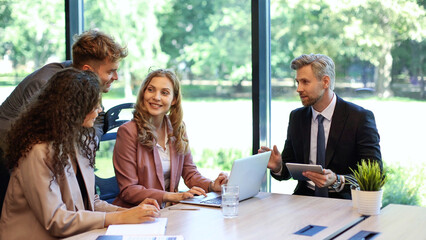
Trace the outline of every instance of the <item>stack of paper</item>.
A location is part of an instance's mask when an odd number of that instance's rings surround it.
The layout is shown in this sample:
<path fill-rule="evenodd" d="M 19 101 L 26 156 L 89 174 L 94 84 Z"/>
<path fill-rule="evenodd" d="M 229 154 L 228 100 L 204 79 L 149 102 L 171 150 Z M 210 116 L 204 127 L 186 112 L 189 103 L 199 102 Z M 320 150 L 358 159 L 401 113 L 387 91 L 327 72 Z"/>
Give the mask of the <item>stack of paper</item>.
<path fill-rule="evenodd" d="M 140 224 L 131 224 L 111 225 L 109 226 L 105 235 L 98 236 L 97 240 L 184 240 L 183 236 L 179 235 L 169 236 L 164 235 L 166 231 L 167 222 L 167 218 L 158 218 L 153 222 L 148 222 Z"/>
<path fill-rule="evenodd" d="M 161 236 L 140 236 L 136 235 L 132 236 L 127 236 L 107 235 L 101 235 L 103 236 L 99 236 L 96 240 L 184 240 L 183 236 L 179 235 L 180 236 L 165 236 L 167 235 Z"/>
<path fill-rule="evenodd" d="M 126 224 L 114 225 L 110 225 L 107 230 L 106 235 L 120 235 L 125 236 L 136 235 L 140 236 L 147 235 L 153 236 L 158 235 L 164 235 L 166 230 L 167 222 L 167 218 L 157 218 L 155 221 L 151 222 L 147 222 L 140 224 Z"/>

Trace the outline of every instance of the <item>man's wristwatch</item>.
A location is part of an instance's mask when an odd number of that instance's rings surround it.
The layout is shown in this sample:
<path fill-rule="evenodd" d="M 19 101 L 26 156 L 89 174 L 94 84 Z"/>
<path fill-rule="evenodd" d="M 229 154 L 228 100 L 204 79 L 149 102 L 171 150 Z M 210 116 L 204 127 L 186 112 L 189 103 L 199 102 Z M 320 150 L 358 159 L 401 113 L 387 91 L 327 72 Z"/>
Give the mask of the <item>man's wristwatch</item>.
<path fill-rule="evenodd" d="M 342 183 L 340 175 L 336 174 L 336 180 L 334 184 L 333 183 L 332 188 L 336 190 L 336 192 L 338 188 L 339 189 Z"/>

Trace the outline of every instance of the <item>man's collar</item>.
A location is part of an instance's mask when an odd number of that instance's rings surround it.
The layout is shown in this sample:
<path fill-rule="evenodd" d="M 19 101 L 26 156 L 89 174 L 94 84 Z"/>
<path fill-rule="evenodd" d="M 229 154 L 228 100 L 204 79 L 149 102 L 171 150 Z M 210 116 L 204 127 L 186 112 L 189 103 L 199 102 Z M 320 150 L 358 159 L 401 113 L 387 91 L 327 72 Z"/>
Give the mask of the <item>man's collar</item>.
<path fill-rule="evenodd" d="M 316 111 L 311 105 L 312 113 L 312 117 L 314 120 L 316 119 L 318 114 L 321 114 L 326 119 L 330 121 L 333 115 L 336 104 L 336 100 L 337 98 L 335 93 L 333 93 L 333 97 L 332 100 L 328 106 L 321 112 Z"/>

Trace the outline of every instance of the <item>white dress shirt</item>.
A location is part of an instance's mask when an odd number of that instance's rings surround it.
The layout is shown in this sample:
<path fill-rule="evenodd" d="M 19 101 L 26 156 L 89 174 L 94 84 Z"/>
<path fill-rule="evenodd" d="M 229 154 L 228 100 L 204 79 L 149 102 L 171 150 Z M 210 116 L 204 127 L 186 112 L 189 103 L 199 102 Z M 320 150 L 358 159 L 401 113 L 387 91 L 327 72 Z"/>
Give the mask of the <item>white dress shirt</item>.
<path fill-rule="evenodd" d="M 170 183 L 170 152 L 167 133 L 167 126 L 165 126 L 165 148 L 164 148 L 159 144 L 158 143 L 156 144 L 161 161 L 162 165 L 163 172 L 164 178 L 164 182 L 165 190 L 168 191 L 169 191 Z"/>
<path fill-rule="evenodd" d="M 317 117 L 320 113 L 324 118 L 323 125 L 324 129 L 325 139 L 325 148 L 327 148 L 328 137 L 329 135 L 331 124 L 332 118 L 336 104 L 336 98 L 334 93 L 333 96 L 332 100 L 328 106 L 321 112 L 317 112 L 313 107 L 311 107 L 312 111 L 311 129 L 310 140 L 310 153 L 309 160 L 310 164 L 316 164 L 317 156 L 317 143 L 318 123 Z"/>

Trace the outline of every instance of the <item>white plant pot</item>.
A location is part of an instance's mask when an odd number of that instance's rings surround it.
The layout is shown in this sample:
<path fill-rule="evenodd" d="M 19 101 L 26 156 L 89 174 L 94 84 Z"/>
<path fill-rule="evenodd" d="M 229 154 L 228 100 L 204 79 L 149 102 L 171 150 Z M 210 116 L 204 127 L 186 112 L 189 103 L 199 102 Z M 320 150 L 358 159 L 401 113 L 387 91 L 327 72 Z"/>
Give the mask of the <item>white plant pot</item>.
<path fill-rule="evenodd" d="M 357 194 L 358 211 L 360 214 L 365 215 L 376 215 L 380 214 L 380 209 L 382 205 L 382 200 L 383 190 L 379 190 L 381 191 L 357 191 L 356 196 Z"/>
<path fill-rule="evenodd" d="M 351 188 L 352 203 L 353 207 L 354 208 L 358 208 L 358 196 L 359 188 Z"/>

